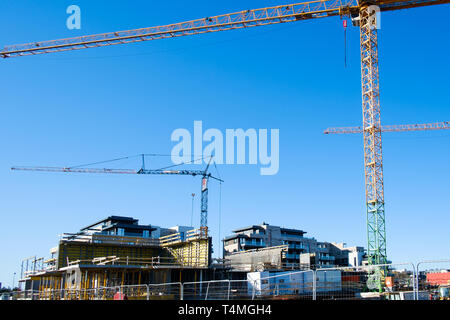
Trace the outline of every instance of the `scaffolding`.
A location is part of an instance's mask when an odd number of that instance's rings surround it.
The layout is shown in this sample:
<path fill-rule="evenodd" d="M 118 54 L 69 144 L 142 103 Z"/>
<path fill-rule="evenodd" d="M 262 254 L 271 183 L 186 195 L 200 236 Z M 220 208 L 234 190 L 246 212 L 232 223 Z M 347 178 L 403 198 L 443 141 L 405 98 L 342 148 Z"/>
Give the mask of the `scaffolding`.
<path fill-rule="evenodd" d="M 183 274 L 197 278 L 197 272 L 209 268 L 211 257 L 211 240 L 208 236 L 207 226 L 202 228 L 172 234 L 155 239 L 151 238 L 133 237 L 99 234 L 63 234 L 60 239 L 58 247 L 54 248 L 52 258 L 46 259 L 33 257 L 25 259 L 22 263 L 22 276 L 20 281 L 25 283 L 25 289 L 37 290 L 39 299 L 85 299 L 102 298 L 107 299 L 107 293 L 100 290 L 105 287 L 139 286 L 145 284 L 170 282 L 173 278 L 181 281 Z M 143 296 L 148 293 L 144 289 Z M 60 292 L 65 292 L 62 297 Z M 79 296 L 81 291 L 84 296 Z"/>

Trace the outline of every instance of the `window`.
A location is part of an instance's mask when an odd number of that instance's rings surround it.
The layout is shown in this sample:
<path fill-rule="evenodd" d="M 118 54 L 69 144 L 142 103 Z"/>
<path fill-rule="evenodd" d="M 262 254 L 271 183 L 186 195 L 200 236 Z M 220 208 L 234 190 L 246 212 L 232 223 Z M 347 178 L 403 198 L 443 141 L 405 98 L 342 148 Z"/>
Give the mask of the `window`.
<path fill-rule="evenodd" d="M 124 236 L 125 233 L 123 228 L 118 228 L 117 231 L 117 235 L 120 236 Z"/>
<path fill-rule="evenodd" d="M 149 230 L 144 230 L 143 233 L 143 237 L 148 238 L 150 237 L 150 233 Z"/>

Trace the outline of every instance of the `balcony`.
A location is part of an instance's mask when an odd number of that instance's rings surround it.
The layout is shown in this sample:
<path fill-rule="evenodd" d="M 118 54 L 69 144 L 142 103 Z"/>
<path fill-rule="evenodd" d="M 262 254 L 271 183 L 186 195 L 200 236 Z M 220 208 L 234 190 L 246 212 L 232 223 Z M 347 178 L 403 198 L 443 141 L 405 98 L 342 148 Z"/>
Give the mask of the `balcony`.
<path fill-rule="evenodd" d="M 327 261 L 334 261 L 335 259 L 335 257 L 334 256 L 330 256 L 320 255 L 319 258 L 320 260 Z"/>
<path fill-rule="evenodd" d="M 246 241 L 242 243 L 241 242 L 241 246 L 254 247 L 265 247 L 265 243 L 263 242 L 258 242 Z"/>
<path fill-rule="evenodd" d="M 306 238 L 303 238 L 305 237 L 299 235 L 293 234 L 281 234 L 281 238 L 284 239 L 289 239 L 291 241 L 299 241 Z"/>
<path fill-rule="evenodd" d="M 290 244 L 288 245 L 289 249 L 305 249 L 305 245 L 302 243 L 298 244 Z"/>
<path fill-rule="evenodd" d="M 286 255 L 286 259 L 298 259 L 299 261 L 300 257 L 299 254 L 287 253 Z"/>

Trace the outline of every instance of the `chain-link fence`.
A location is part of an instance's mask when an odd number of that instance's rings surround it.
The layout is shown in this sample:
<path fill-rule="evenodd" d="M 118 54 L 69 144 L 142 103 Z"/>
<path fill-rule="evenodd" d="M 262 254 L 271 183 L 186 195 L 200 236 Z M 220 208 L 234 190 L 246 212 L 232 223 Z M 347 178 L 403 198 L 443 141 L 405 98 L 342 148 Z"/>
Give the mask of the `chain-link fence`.
<path fill-rule="evenodd" d="M 275 299 L 339 300 L 367 299 L 386 300 L 444 300 L 449 299 L 450 283 L 450 260 L 424 261 L 416 264 L 410 263 L 401 263 L 372 266 L 342 267 L 295 271 L 271 271 L 251 272 L 247 273 L 247 279 L 237 280 L 218 280 L 180 283 L 182 282 L 155 284 L 129 285 L 110 287 L 101 287 L 93 289 L 30 290 L 13 292 L 10 299 L 37 300 L 120 300 L 124 299 L 135 300 L 220 300 L 247 299 L 251 300 L 262 299 L 266 300 Z"/>

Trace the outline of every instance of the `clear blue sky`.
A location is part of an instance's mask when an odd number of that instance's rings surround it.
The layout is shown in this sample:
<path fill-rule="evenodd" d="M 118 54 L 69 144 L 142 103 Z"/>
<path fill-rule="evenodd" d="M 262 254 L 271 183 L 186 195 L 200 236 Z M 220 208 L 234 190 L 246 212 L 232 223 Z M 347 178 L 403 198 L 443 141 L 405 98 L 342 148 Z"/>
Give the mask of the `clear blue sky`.
<path fill-rule="evenodd" d="M 326 127 L 361 125 L 359 29 L 348 26 L 347 68 L 344 68 L 344 40 L 341 20 L 337 17 L 318 20 L 71 52 L 1 60 L 0 145 L 1 283 L 10 286 L 14 272 L 20 272 L 20 259 L 33 255 L 48 256 L 48 249 L 56 245 L 59 233 L 76 231 L 81 227 L 111 214 L 133 216 L 143 223 L 165 226 L 190 224 L 191 192 L 199 193 L 199 178 L 182 177 L 93 175 L 11 172 L 12 165 L 74 165 L 143 153 L 169 153 L 174 144 L 170 140 L 171 131 L 178 128 L 192 129 L 194 120 L 202 120 L 205 128 L 280 128 L 280 172 L 273 176 L 261 176 L 256 165 L 223 165 L 218 167 L 223 178 L 221 238 L 238 227 L 265 222 L 308 231 L 307 235 L 323 241 L 343 242 L 366 247 L 366 232 L 362 137 L 358 135 L 327 136 L 322 133 Z M 450 132 L 385 133 L 383 142 L 388 256 L 394 261 L 449 258 Z M 449 5 L 383 13 L 379 47 L 382 120 L 384 124 L 421 123 L 450 120 L 449 95 Z M 230 1 L 218 3 L 209 1 L 94 1 L 90 0 L 52 1 L 3 0 L 0 4 L 0 46 L 20 43 L 165 24 L 280 3 L 276 1 Z M 209 222 L 217 253 L 219 230 L 219 185 L 211 182 Z M 80 5 L 82 12 L 82 30 L 66 29 L 66 7 L 71 4 Z M 195 223 L 199 220 L 199 198 L 195 210 Z M 137 162 L 126 165 L 137 167 Z"/>

